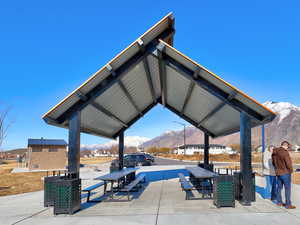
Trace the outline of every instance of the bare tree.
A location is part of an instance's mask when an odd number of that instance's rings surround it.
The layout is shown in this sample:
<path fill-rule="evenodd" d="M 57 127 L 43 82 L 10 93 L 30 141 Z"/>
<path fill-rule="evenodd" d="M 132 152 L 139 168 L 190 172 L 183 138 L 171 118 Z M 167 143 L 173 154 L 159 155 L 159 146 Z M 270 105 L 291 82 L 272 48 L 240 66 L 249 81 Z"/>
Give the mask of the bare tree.
<path fill-rule="evenodd" d="M 11 121 L 8 121 L 8 115 L 10 111 L 10 108 L 6 108 L 2 110 L 0 110 L 0 150 L 5 138 L 6 138 L 9 127 L 13 124 L 12 123 Z"/>

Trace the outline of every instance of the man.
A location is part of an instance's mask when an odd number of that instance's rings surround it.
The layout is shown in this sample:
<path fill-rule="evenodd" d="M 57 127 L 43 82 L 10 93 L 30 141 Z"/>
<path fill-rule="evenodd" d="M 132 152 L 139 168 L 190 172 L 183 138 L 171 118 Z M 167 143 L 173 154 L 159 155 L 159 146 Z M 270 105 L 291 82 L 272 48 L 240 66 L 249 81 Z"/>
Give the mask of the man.
<path fill-rule="evenodd" d="M 274 147 L 275 146 L 270 146 L 267 151 L 264 151 L 263 156 L 263 172 L 266 182 L 265 193 L 264 198 L 271 199 L 272 202 L 276 203 L 277 199 L 277 181 L 276 176 L 275 169 L 272 163 L 272 155 Z"/>
<path fill-rule="evenodd" d="M 285 192 L 285 207 L 288 209 L 295 209 L 296 207 L 291 204 L 291 175 L 293 171 L 292 162 L 288 151 L 290 144 L 286 141 L 281 142 L 281 147 L 277 148 L 274 149 L 272 155 L 272 162 L 275 168 L 275 172 L 277 177 L 277 205 L 279 206 L 283 206 L 281 192 L 284 184 Z"/>

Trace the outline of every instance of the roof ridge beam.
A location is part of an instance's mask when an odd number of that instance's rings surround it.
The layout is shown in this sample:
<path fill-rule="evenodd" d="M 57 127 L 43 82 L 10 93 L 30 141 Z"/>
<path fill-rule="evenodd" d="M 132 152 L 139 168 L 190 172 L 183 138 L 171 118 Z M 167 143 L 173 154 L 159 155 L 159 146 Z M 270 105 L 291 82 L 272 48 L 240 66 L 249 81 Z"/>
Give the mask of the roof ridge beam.
<path fill-rule="evenodd" d="M 226 104 L 227 103 L 223 102 L 221 103 L 217 106 L 202 119 L 198 124 L 198 126 L 200 126 L 204 123 L 215 114 L 223 108 Z M 235 91 L 231 92 L 227 98 L 228 101 L 232 100 L 237 94 L 237 93 L 238 92 Z"/>
<path fill-rule="evenodd" d="M 156 96 L 152 79 L 151 75 L 148 61 L 147 56 L 147 54 L 143 59 L 143 64 L 146 75 L 147 80 L 150 91 L 152 96 L 153 102 L 156 102 Z M 138 42 L 140 50 L 144 53 L 146 52 L 145 46 L 143 41 L 140 39 L 136 42 Z"/>
<path fill-rule="evenodd" d="M 167 82 L 166 67 L 163 55 L 163 52 L 165 48 L 165 44 L 161 42 L 156 47 L 158 51 L 157 51 L 159 67 L 159 71 L 160 83 L 161 88 L 162 104 L 164 106 L 166 106 L 167 96 Z"/>

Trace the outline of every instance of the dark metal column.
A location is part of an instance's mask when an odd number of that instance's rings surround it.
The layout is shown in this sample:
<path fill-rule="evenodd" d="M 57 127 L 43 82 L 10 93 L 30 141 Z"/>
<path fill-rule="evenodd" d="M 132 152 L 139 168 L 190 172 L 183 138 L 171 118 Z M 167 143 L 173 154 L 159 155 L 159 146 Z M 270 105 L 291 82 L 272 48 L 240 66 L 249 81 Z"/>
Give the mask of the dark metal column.
<path fill-rule="evenodd" d="M 244 205 L 251 205 L 252 196 L 254 191 L 254 187 L 252 178 L 251 149 L 251 118 L 247 115 L 241 111 L 240 116 L 240 163 L 241 171 L 242 193 L 242 198 L 241 203 Z"/>
<path fill-rule="evenodd" d="M 121 132 L 119 136 L 119 170 L 122 170 L 123 168 L 123 164 L 124 148 L 124 132 Z"/>
<path fill-rule="evenodd" d="M 80 177 L 79 176 L 80 160 L 80 131 L 81 115 L 80 111 L 76 111 L 71 117 L 69 121 L 69 135 L 68 156 L 68 171 L 71 177 L 76 178 Z"/>
<path fill-rule="evenodd" d="M 204 165 L 207 166 L 209 165 L 209 135 L 205 133 L 204 134 Z"/>

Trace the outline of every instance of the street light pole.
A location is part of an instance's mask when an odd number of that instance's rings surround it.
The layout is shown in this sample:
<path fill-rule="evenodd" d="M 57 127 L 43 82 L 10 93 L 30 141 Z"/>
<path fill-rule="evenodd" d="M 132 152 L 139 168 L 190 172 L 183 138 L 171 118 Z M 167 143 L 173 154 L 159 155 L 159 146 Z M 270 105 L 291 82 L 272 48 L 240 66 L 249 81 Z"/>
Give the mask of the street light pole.
<path fill-rule="evenodd" d="M 184 132 L 183 136 L 184 140 L 184 155 L 186 155 L 186 124 L 180 122 L 174 121 L 172 122 L 182 125 L 184 128 Z"/>

